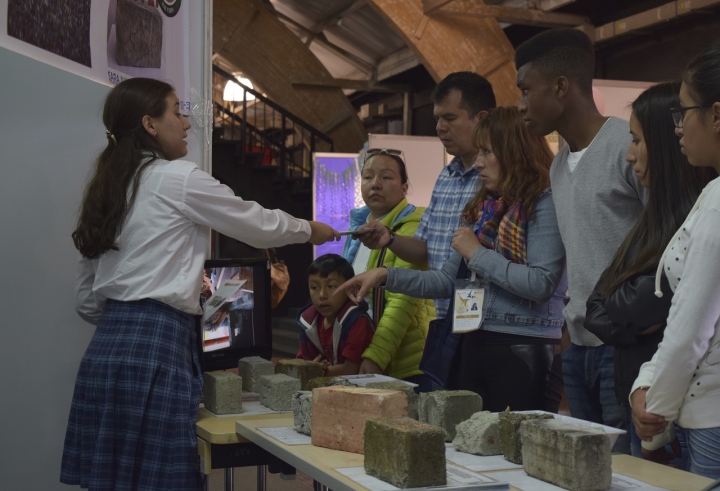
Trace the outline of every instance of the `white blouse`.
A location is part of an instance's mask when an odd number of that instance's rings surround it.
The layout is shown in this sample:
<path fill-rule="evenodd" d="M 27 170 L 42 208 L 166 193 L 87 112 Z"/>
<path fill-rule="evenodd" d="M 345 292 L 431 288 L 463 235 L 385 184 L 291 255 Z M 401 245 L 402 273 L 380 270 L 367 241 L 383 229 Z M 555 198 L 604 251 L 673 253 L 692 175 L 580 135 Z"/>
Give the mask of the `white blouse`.
<path fill-rule="evenodd" d="M 158 300 L 187 313 L 200 314 L 199 294 L 202 283 L 202 272 L 210 235 L 209 228 L 258 248 L 278 247 L 286 244 L 306 242 L 310 236 L 310 226 L 306 220 L 297 219 L 280 210 L 269 210 L 252 201 L 245 201 L 235 196 L 232 190 L 201 170 L 193 162 L 158 160 L 144 171 L 134 204 L 116 241 L 120 250 L 110 250 L 94 260 L 80 258 L 77 270 L 76 310 L 81 317 L 92 324 L 97 324 L 106 300 L 132 301 L 148 298 Z"/>
<path fill-rule="evenodd" d="M 633 387 L 632 392 L 641 387 L 649 387 L 647 395 L 647 411 L 678 422 L 681 427 L 694 429 L 720 427 L 720 330 L 720 177 L 708 185 L 673 241 L 669 245 L 661 266 L 674 293 L 663 339 L 652 359 L 643 365 Z"/>

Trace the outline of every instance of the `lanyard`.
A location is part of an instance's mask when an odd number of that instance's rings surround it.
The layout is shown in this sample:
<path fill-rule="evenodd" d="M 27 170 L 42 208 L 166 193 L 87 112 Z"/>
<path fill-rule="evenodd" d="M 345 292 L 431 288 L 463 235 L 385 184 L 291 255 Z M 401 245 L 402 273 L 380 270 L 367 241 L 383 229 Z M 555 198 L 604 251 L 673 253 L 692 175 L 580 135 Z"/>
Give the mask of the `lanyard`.
<path fill-rule="evenodd" d="M 498 198 L 494 197 L 489 199 L 483 210 L 480 221 L 478 223 L 478 234 L 480 231 L 489 217 L 490 213 L 496 211 Z"/>

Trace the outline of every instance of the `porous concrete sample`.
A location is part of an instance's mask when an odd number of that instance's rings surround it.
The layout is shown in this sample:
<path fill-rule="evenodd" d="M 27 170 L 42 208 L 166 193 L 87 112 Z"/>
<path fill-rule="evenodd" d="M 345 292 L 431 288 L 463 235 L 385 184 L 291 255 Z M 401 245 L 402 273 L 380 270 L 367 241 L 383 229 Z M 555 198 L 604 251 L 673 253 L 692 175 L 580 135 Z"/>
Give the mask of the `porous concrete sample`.
<path fill-rule="evenodd" d="M 609 436 L 603 430 L 571 424 L 557 419 L 524 420 L 521 424 L 522 450 L 523 468 L 528 475 L 543 480 L 572 491 L 602 491 L 610 488 L 612 472 L 611 465 L 611 449 Z"/>
<path fill-rule="evenodd" d="M 352 387 L 332 386 L 334 387 L 317 388 L 312 391 L 312 444 L 318 446 L 357 453 L 363 453 L 363 435 L 366 419 L 370 417 L 407 417 L 408 404 L 406 395 L 398 391 Z"/>
<path fill-rule="evenodd" d="M 419 421 L 444 429 L 446 433 L 446 441 L 452 441 L 456 434 L 456 425 L 468 419 L 475 413 L 482 410 L 482 398 L 475 392 L 464 390 L 456 391 L 437 391 L 420 394 L 419 405 Z"/>
<path fill-rule="evenodd" d="M 498 455 L 502 453 L 499 438 L 499 420 L 497 414 L 486 411 L 474 413 L 471 418 L 460 423 L 456 427 L 456 435 L 452 442 L 455 449 L 462 452 L 483 456 Z"/>
<path fill-rule="evenodd" d="M 235 414 L 242 412 L 242 378 L 233 373 L 222 371 L 214 371 L 203 373 L 203 392 L 205 408 L 216 415 Z"/>
<path fill-rule="evenodd" d="M 364 465 L 366 473 L 400 488 L 410 488 L 442 485 L 446 485 L 445 435 L 442 429 L 405 417 L 391 417 L 387 418 L 368 418 L 364 429 Z"/>
<path fill-rule="evenodd" d="M 260 403 L 265 406 L 273 410 L 280 411 L 292 411 L 292 400 L 294 393 L 300 390 L 300 380 L 283 374 L 273 374 L 260 376 L 257 389 L 260 397 Z"/>
<path fill-rule="evenodd" d="M 337 386 L 356 386 L 343 377 L 335 376 L 337 377 L 316 377 L 309 380 L 307 386 L 307 390 L 311 391 L 313 389 L 322 387 Z"/>
<path fill-rule="evenodd" d="M 117 0 L 115 22 L 116 20 L 116 60 L 119 65 L 149 68 L 160 68 L 161 64 L 163 20 L 158 7 L 150 6 L 147 1 L 129 0 Z"/>
<path fill-rule="evenodd" d="M 299 432 L 307 435 L 311 435 L 312 398 L 312 391 L 298 391 L 293 396 L 293 407 L 294 429 Z"/>
<path fill-rule="evenodd" d="M 307 390 L 308 384 L 309 381 L 314 378 L 323 376 L 324 372 L 321 364 L 301 359 L 290 359 L 286 360 L 281 360 L 275 365 L 275 374 L 285 374 L 289 376 L 300 380 L 301 390 Z"/>
<path fill-rule="evenodd" d="M 257 392 L 255 388 L 259 377 L 263 375 L 271 375 L 275 373 L 274 367 L 273 363 L 259 356 L 241 358 L 238 363 L 238 371 L 243 380 L 243 389 L 250 392 Z"/>
<path fill-rule="evenodd" d="M 520 426 L 523 421 L 534 419 L 553 419 L 554 415 L 545 413 L 519 413 L 507 411 L 499 413 L 499 435 L 502 452 L 506 460 L 518 464 L 522 464 L 522 442 Z"/>
<path fill-rule="evenodd" d="M 412 387 L 407 384 L 400 382 L 373 382 L 366 385 L 367 388 L 371 388 L 391 390 L 398 390 L 406 394 L 408 401 L 408 416 L 413 419 L 418 419 L 418 401 L 419 397 Z"/>

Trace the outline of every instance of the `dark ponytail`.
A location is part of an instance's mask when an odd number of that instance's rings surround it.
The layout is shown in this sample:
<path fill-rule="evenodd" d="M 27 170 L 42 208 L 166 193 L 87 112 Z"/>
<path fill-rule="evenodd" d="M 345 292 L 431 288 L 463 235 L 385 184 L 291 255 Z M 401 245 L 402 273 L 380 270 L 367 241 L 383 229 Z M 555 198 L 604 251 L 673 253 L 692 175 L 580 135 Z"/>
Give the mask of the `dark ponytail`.
<path fill-rule="evenodd" d="M 73 242 L 84 258 L 95 259 L 111 249 L 118 250 L 116 242 L 128 213 L 132 208 L 143 171 L 157 158 L 163 158 L 163 153 L 159 142 L 142 127 L 142 120 L 145 115 L 160 119 L 166 111 L 166 98 L 174 90 L 171 85 L 154 79 L 132 78 L 118 84 L 106 97 L 103 114 L 103 122 L 107 130 L 108 144 L 97 159 L 94 172 L 85 190 L 76 228 L 72 235 Z M 153 156 L 148 159 L 143 156 L 143 150 Z M 132 182 L 132 192 L 127 195 Z"/>

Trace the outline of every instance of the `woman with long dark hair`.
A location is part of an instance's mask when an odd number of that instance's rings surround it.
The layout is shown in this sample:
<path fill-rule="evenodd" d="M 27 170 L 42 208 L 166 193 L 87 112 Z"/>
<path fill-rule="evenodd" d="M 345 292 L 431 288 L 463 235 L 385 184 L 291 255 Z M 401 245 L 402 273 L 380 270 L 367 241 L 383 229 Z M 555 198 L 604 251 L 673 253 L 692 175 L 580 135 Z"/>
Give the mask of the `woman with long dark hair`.
<path fill-rule="evenodd" d="M 665 247 L 685 219 L 704 186 L 717 175 L 712 169 L 691 167 L 682 153 L 677 139 L 669 137 L 674 128 L 672 120 L 668 115 L 668 108 L 678 105 L 680 83 L 661 83 L 646 90 L 633 102 L 630 123 L 632 141 L 626 157 L 644 187 L 648 188 L 648 202 L 638 221 L 628 234 L 599 280 L 587 303 L 587 313 L 584 326 L 606 344 L 614 347 L 614 375 L 616 396 L 620 405 L 627 408 L 630 391 L 642 364 L 650 360 L 663 336 L 664 326 L 673 296 L 666 279 L 663 278 L 663 298 L 655 296 L 655 271 Z M 631 437 L 632 454 L 642 458 L 640 441 L 636 434 L 628 410 L 628 431 Z"/>
<path fill-rule="evenodd" d="M 462 335 L 459 374 L 455 388 L 472 390 L 482 396 L 484 409 L 491 411 L 545 409 L 545 390 L 556 346 L 561 338 L 563 298 L 567 283 L 564 273 L 565 253 L 560 236 L 549 184 L 549 169 L 554 156 L 543 138 L 528 132 L 516 107 L 500 107 L 491 110 L 475 129 L 474 142 L 479 149 L 477 164 L 483 186 L 465 208 L 462 220 L 468 226 L 459 228 L 452 239 L 453 252 L 441 270 L 421 271 L 403 268 L 377 268 L 357 276 L 342 286 L 355 301 L 362 299 L 369 289 L 384 285 L 386 290 L 423 298 L 454 298 L 464 314 L 483 313 L 471 331 Z M 484 284 L 484 292 L 474 299 L 458 298 L 455 292 L 456 278 L 464 262 L 471 278 L 476 275 Z"/>
<path fill-rule="evenodd" d="M 669 241 L 659 259 L 655 282 L 656 295 L 664 299 L 665 294 L 660 286 L 663 275 L 674 293 L 661 343 L 650 361 L 642 365 L 638 376 L 631 389 L 630 401 L 633 409 L 633 422 L 646 450 L 653 451 L 675 440 L 675 424 L 683 430 L 688 450 L 688 471 L 713 478 L 720 478 L 720 349 L 720 179 L 716 178 L 705 187 L 684 221 Z M 709 167 L 720 173 L 720 44 L 715 44 L 692 60 L 683 78 L 678 103 L 668 110 L 668 117 L 672 116 L 682 152 L 693 167 Z"/>
<path fill-rule="evenodd" d="M 308 241 L 319 244 L 338 236 L 330 226 L 298 219 L 242 200 L 191 162 L 178 160 L 187 154 L 185 138 L 191 125 L 179 110 L 179 101 L 169 83 L 135 77 L 118 84 L 106 98 L 103 115 L 108 144 L 99 156 L 84 196 L 73 240 L 82 257 L 78 265 L 76 308 L 81 317 L 97 327 L 78 370 L 66 435 L 60 481 L 95 490 L 135 489 L 150 490 L 200 490 L 201 482 L 197 459 L 195 424 L 202 387 L 194 334 L 194 315 L 201 313 L 199 299 L 203 281 L 203 266 L 211 228 L 256 247 L 269 247 Z"/>

